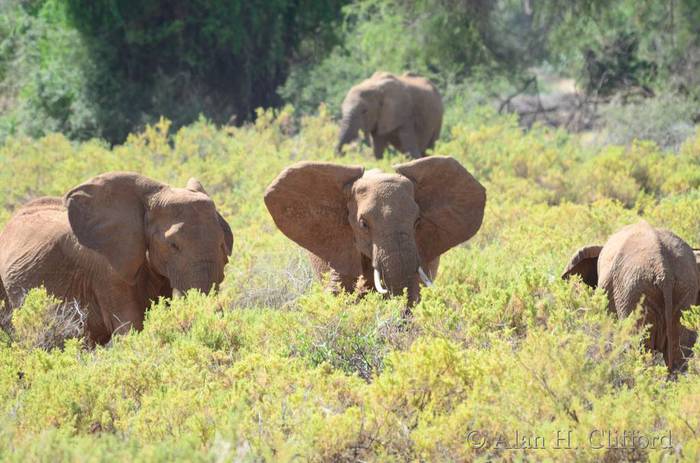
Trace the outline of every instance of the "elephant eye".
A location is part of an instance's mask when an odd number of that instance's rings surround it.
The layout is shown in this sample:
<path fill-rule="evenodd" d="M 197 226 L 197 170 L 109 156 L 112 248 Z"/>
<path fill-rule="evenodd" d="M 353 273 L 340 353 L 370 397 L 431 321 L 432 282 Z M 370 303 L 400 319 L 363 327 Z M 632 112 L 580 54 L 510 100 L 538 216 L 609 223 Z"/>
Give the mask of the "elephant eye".
<path fill-rule="evenodd" d="M 361 228 L 366 230 L 367 228 L 368 230 L 369 226 L 365 219 L 361 217 L 359 220 L 359 224 Z"/>
<path fill-rule="evenodd" d="M 416 228 L 420 225 L 421 221 L 421 219 L 422 218 L 418 217 L 415 222 L 414 225 L 415 229 Z"/>
<path fill-rule="evenodd" d="M 175 242 L 170 242 L 169 245 L 172 250 L 176 252 L 180 252 L 181 249 L 180 248 Z"/>

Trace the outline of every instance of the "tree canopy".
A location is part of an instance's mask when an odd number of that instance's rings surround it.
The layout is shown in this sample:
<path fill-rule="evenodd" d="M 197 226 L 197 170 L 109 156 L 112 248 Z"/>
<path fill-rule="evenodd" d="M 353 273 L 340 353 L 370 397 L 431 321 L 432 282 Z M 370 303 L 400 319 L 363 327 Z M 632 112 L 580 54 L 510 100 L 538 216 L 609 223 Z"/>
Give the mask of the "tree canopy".
<path fill-rule="evenodd" d="M 291 103 L 303 113 L 313 112 L 324 101 L 334 110 L 349 86 L 379 69 L 397 72 L 413 70 L 434 79 L 448 99 L 485 99 L 508 86 L 517 87 L 535 68 L 544 66 L 575 79 L 585 91 L 611 94 L 633 85 L 655 92 L 678 92 L 697 100 L 700 96 L 700 79 L 695 71 L 700 60 L 700 0 L 327 0 L 320 2 L 308 0 L 9 0 L 0 7 L 0 108 L 0 136 L 20 132 L 36 135 L 58 130 L 75 139 L 101 137 L 112 143 L 123 141 L 127 134 L 166 115 L 178 127 L 203 116 L 217 123 L 240 123 L 254 117 L 255 109 Z"/>

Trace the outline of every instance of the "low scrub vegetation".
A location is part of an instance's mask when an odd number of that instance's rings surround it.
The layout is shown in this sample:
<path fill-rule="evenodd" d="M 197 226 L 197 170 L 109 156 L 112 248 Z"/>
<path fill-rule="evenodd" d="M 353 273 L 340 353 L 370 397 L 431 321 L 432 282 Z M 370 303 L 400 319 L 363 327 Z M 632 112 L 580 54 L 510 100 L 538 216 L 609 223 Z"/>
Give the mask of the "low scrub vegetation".
<path fill-rule="evenodd" d="M 110 170 L 133 170 L 174 185 L 184 185 L 190 176 L 199 178 L 233 228 L 236 241 L 221 292 L 207 296 L 192 291 L 185 298 L 153 304 L 142 332 L 116 337 L 109 346 L 86 349 L 72 331 L 52 325 L 55 301 L 39 289 L 29 293 L 24 307 L 14 313 L 15 332 L 0 342 L 0 458 L 4 461 L 170 461 L 177 459 L 192 461 L 456 461 L 504 459 L 575 461 L 700 460 L 700 346 L 684 374 L 670 380 L 662 359 L 644 350 L 635 317 L 620 321 L 607 312 L 605 294 L 558 278 L 572 252 L 585 243 L 601 242 L 615 230 L 642 217 L 654 225 L 672 229 L 694 247 L 700 246 L 700 131 L 674 151 L 662 151 L 654 142 L 635 141 L 628 146 L 593 147 L 565 132 L 536 127 L 524 133 L 513 117 L 501 117 L 486 109 L 474 111 L 454 123 L 434 153 L 454 156 L 486 186 L 488 197 L 483 227 L 471 241 L 445 254 L 435 286 L 425 290 L 410 322 L 401 321 L 402 299 L 384 300 L 377 296 L 329 295 L 314 281 L 304 252 L 278 232 L 261 201 L 265 187 L 288 164 L 306 158 L 388 169 L 406 159 L 394 153 L 377 162 L 368 147 L 354 146 L 339 160 L 332 153 L 338 129 L 323 106 L 317 115 L 295 118 L 292 108 L 259 113 L 253 126 L 218 128 L 203 120 L 172 133 L 166 119 L 112 149 L 98 141 L 75 143 L 58 134 L 37 139 L 9 138 L 0 151 L 0 225 L 23 202 L 42 195 L 59 195 L 93 175 Z M 693 308 L 684 315 L 684 325 L 700 330 L 700 310 Z"/>

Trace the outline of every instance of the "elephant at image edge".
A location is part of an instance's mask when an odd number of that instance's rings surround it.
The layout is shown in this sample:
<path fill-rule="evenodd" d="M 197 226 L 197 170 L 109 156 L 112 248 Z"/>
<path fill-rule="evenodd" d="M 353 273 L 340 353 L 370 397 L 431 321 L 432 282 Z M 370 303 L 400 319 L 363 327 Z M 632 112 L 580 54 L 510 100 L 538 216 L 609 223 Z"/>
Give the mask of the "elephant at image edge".
<path fill-rule="evenodd" d="M 651 325 L 647 348 L 662 352 L 668 368 L 674 370 L 683 365 L 683 356 L 689 356 L 698 334 L 684 327 L 680 322 L 682 310 L 698 303 L 700 271 L 698 267 L 698 255 L 680 238 L 670 231 L 654 228 L 645 221 L 626 226 L 610 237 L 604 246 L 585 246 L 575 253 L 561 278 L 567 279 L 576 274 L 589 286 L 603 288 L 608 295 L 610 309 L 621 318 L 629 316 L 644 296 L 644 325 Z"/>
<path fill-rule="evenodd" d="M 440 134 L 443 115 L 443 106 L 440 94 L 429 80 L 408 72 L 399 77 L 385 72 L 377 72 L 373 76 L 350 89 L 342 104 L 342 117 L 340 125 L 340 132 L 336 152 L 340 155 L 343 146 L 358 138 L 359 130 L 363 131 L 368 142 L 370 134 L 376 159 L 382 158 L 384 150 L 390 145 L 414 158 L 424 157 L 426 150 L 433 147 Z"/>
<path fill-rule="evenodd" d="M 207 292 L 223 280 L 225 266 L 232 251 L 233 237 L 230 227 L 217 211 L 213 202 L 198 181 L 191 178 L 185 189 L 171 187 L 137 174 L 117 172 L 102 174 L 71 190 L 62 198 L 46 197 L 32 201 L 17 211 L 0 234 L 0 288 L 4 287 L 6 311 L 3 318 L 7 321 L 12 310 L 20 307 L 28 289 L 44 285 L 49 293 L 64 301 L 76 301 L 87 310 L 86 333 L 90 344 L 108 342 L 113 333 L 142 328 L 145 312 L 150 302 L 161 296 L 169 297 L 194 288 Z"/>
<path fill-rule="evenodd" d="M 486 196 L 484 187 L 453 158 L 433 156 L 394 166 L 396 173 L 384 173 L 378 170 L 365 171 L 362 167 L 313 162 L 300 162 L 285 169 L 266 190 L 265 203 L 276 225 L 288 237 L 311 252 L 313 265 L 317 275 L 330 271 L 333 290 L 368 291 L 374 286 L 381 293 L 401 294 L 407 288 L 410 306 L 419 300 L 420 292 L 419 280 L 429 285 L 436 274 L 441 254 L 472 237 L 480 228 L 483 218 Z"/>

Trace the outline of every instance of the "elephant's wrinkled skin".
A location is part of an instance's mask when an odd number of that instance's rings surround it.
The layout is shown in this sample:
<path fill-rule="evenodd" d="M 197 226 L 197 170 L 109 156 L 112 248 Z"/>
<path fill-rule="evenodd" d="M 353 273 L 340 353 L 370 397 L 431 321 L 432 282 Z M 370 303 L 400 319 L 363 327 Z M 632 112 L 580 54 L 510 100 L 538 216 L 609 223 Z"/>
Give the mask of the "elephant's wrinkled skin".
<path fill-rule="evenodd" d="M 87 335 L 89 342 L 103 344 L 109 341 L 113 333 L 142 328 L 145 311 L 150 301 L 162 296 L 166 297 L 194 288 L 207 292 L 223 280 L 225 266 L 231 253 L 233 238 L 230 227 L 217 211 L 213 202 L 197 180 L 191 179 L 185 189 L 171 187 L 134 173 L 117 173 L 100 175 L 73 189 L 62 198 L 47 197 L 34 200 L 17 211 L 0 234 L 0 285 L 5 291 L 5 312 L 20 307 L 28 289 L 44 285 L 49 293 L 65 301 L 76 301 L 87 310 Z"/>
<path fill-rule="evenodd" d="M 414 158 L 422 157 L 427 150 L 433 147 L 440 134 L 443 115 L 443 106 L 441 96 L 435 87 L 425 78 L 409 73 L 398 76 L 384 72 L 377 72 L 373 76 L 350 89 L 343 102 L 339 137 L 336 151 L 341 154 L 343 146 L 358 138 L 360 129 L 364 132 L 366 140 L 371 136 L 375 158 L 381 158 L 385 149 L 390 145 Z"/>
<path fill-rule="evenodd" d="M 601 287 L 607 292 L 610 309 L 620 317 L 627 317 L 637 306 L 643 298 L 644 318 L 643 323 L 651 326 L 647 347 L 663 353 L 668 368 L 673 371 L 684 364 L 683 357 L 689 355 L 698 334 L 682 326 L 680 320 L 682 311 L 690 306 L 698 303 L 700 271 L 694 251 L 680 238 L 670 231 L 654 228 L 644 221 L 625 227 L 610 237 L 604 246 L 587 246 L 579 250 L 572 258 L 562 277 L 566 279 L 573 275 L 579 275 L 585 283 L 592 287 Z"/>
<path fill-rule="evenodd" d="M 422 279 L 427 285 L 436 275 L 440 254 L 470 238 L 478 231 L 482 222 L 486 197 L 485 190 L 457 161 L 449 157 L 430 157 L 395 166 L 396 173 L 385 173 L 375 170 L 365 172 L 361 166 L 343 166 L 325 163 L 301 162 L 287 168 L 274 180 L 265 193 L 265 203 L 276 224 L 285 235 L 312 253 L 312 262 L 318 275 L 329 270 L 334 289 L 367 291 L 374 286 L 380 291 L 399 295 L 407 288 L 410 304 L 415 303 L 419 297 L 420 268 L 424 274 Z"/>

